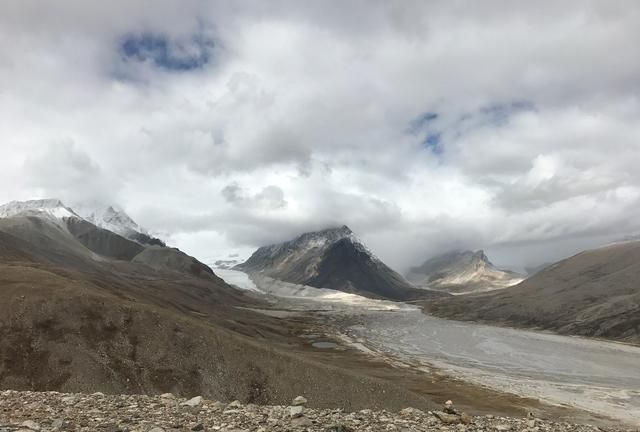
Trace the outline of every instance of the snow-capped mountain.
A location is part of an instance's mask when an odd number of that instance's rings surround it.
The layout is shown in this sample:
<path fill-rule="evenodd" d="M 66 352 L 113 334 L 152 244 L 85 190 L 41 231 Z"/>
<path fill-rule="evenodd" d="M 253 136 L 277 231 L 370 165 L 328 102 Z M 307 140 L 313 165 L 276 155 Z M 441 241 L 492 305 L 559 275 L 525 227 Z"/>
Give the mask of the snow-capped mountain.
<path fill-rule="evenodd" d="M 259 248 L 246 262 L 235 267 L 235 269 L 292 283 L 320 288 L 326 288 L 365 295 L 400 300 L 429 296 L 429 293 L 417 289 L 410 284 L 400 275 L 388 267 L 369 250 L 354 234 L 347 226 L 342 226 L 303 234 L 291 241 Z"/>
<path fill-rule="evenodd" d="M 63 222 L 65 218 L 71 218 L 82 219 L 97 226 L 144 245 L 151 245 L 166 246 L 162 241 L 149 235 L 146 230 L 141 227 L 127 215 L 124 211 L 113 206 L 103 205 L 92 203 L 75 203 L 70 206 L 65 205 L 60 199 L 42 199 L 22 201 L 13 201 L 0 206 L 0 218 L 19 216 L 36 216 L 45 217 L 58 223 Z"/>
<path fill-rule="evenodd" d="M 76 204 L 71 208 L 58 199 L 40 199 L 42 200 L 14 201 L 0 206 L 0 225 L 14 234 L 19 234 L 30 240 L 34 233 L 36 238 L 49 237 L 48 245 L 60 243 L 60 247 L 71 247 L 75 252 L 75 257 L 87 255 L 91 260 L 101 260 L 105 258 L 131 262 L 159 270 L 171 270 L 205 279 L 220 281 L 211 269 L 206 265 L 176 248 L 166 247 L 163 242 L 150 236 L 123 211 L 111 206 L 103 206 Z M 54 256 L 56 263 L 62 256 Z"/>
<path fill-rule="evenodd" d="M 76 212 L 62 203 L 59 199 L 37 199 L 39 200 L 17 201 L 12 201 L 0 206 L 0 218 L 14 217 L 19 215 L 30 216 L 43 216 L 53 220 L 61 220 L 66 217 L 72 217 L 81 218 Z"/>
<path fill-rule="evenodd" d="M 113 206 L 107 205 L 103 205 L 96 203 L 72 203 L 71 207 L 82 217 L 86 220 L 100 227 L 122 235 L 134 231 L 142 233 L 147 232 L 128 216 L 125 211 L 121 209 L 117 209 Z"/>
<path fill-rule="evenodd" d="M 268 265 L 268 272 L 286 272 L 289 267 L 295 263 L 297 276 L 306 279 L 317 277 L 319 272 L 319 267 L 327 250 L 337 242 L 344 239 L 350 242 L 353 246 L 369 256 L 373 262 L 379 263 L 381 261 L 369 251 L 347 226 L 325 229 L 320 231 L 305 233 L 290 241 L 259 248 L 246 262 L 237 266 L 242 269 L 265 272 Z M 298 265 L 303 262 L 303 267 Z"/>
<path fill-rule="evenodd" d="M 81 202 L 79 203 L 73 203 L 72 207 L 81 217 L 99 227 L 116 233 L 124 237 L 135 241 L 142 244 L 151 245 L 165 246 L 165 243 L 149 234 L 148 231 L 135 222 L 125 211 L 115 206 L 102 204 L 97 202 Z"/>
<path fill-rule="evenodd" d="M 418 267 L 411 268 L 407 275 L 407 279 L 420 288 L 441 290 L 454 294 L 462 294 L 506 288 L 517 284 L 524 280 L 523 276 L 513 272 L 499 269 L 494 266 L 483 251 L 455 251 L 431 258 Z"/>
<path fill-rule="evenodd" d="M 235 259 L 229 258 L 231 259 L 220 259 L 216 260 L 209 264 L 211 268 L 217 269 L 228 270 L 244 262 L 244 260 L 240 259 Z"/>

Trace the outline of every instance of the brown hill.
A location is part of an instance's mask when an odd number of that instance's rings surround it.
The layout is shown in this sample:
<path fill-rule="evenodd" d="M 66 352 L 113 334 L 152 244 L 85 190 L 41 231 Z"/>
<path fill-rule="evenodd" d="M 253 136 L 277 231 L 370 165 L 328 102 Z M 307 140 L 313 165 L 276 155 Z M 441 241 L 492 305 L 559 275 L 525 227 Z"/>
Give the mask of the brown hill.
<path fill-rule="evenodd" d="M 406 403 L 429 404 L 424 398 L 391 380 L 375 378 L 362 371 L 363 361 L 351 359 L 352 367 L 327 364 L 336 356 L 325 356 L 320 361 L 293 335 L 306 332 L 306 324 L 282 320 L 255 313 L 244 308 L 266 306 L 232 288 L 216 277 L 196 277 L 191 272 L 108 258 L 90 251 L 59 222 L 38 217 L 0 218 L 0 388 L 77 392 L 134 393 L 161 393 L 170 391 L 185 396 L 199 394 L 212 398 L 261 403 L 287 403 L 296 395 L 304 393 L 318 406 L 353 408 L 378 407 L 403 407 Z"/>
<path fill-rule="evenodd" d="M 586 251 L 547 267 L 518 285 L 507 290 L 490 293 L 451 298 L 428 305 L 427 309 L 433 314 L 444 317 L 463 320 L 477 320 L 519 327 L 542 328 L 565 334 L 607 338 L 640 344 L 640 242 L 634 241 Z"/>

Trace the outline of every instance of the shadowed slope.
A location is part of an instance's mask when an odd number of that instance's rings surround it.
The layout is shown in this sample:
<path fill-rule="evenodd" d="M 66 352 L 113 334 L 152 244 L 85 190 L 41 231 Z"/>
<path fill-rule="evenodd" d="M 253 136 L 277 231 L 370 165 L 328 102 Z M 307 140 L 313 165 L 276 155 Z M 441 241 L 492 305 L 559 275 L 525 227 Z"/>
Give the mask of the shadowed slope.
<path fill-rule="evenodd" d="M 359 409 L 367 407 L 402 407 L 408 400 L 421 404 L 428 403 L 422 397 L 388 380 L 371 377 L 359 372 L 362 361 L 352 368 L 333 366 L 312 357 L 292 335 L 306 332 L 305 324 L 281 320 L 252 312 L 245 307 L 266 307 L 262 303 L 246 296 L 215 277 L 201 278 L 185 272 L 106 258 L 89 250 L 56 221 L 35 217 L 0 219 L 0 388 L 120 393 L 160 393 L 169 391 L 186 396 L 198 394 L 221 400 L 241 399 L 246 402 L 286 404 L 298 394 L 306 394 L 315 405 Z"/>
<path fill-rule="evenodd" d="M 246 262 L 235 267 L 236 269 L 292 283 L 320 288 L 326 288 L 359 294 L 365 296 L 398 300 L 408 300 L 438 296 L 445 296 L 445 294 L 415 288 L 400 275 L 387 266 L 367 249 L 354 235 L 348 227 L 343 226 L 310 233 L 306 233 L 288 242 L 259 248 Z"/>
<path fill-rule="evenodd" d="M 411 268 L 406 278 L 420 288 L 429 288 L 457 294 L 463 294 L 507 288 L 521 282 L 525 277 L 513 272 L 498 269 L 490 261 L 483 250 L 475 251 L 465 251 L 451 252 L 431 258 L 419 266 Z"/>
<path fill-rule="evenodd" d="M 108 230 L 100 228 L 85 220 L 78 218 L 64 218 L 70 233 L 75 237 L 86 247 L 97 254 L 111 258 L 123 260 L 130 260 L 144 250 L 144 246 L 121 236 Z"/>
<path fill-rule="evenodd" d="M 429 305 L 429 310 L 438 316 L 466 320 L 479 320 L 523 327 L 535 327 L 552 330 L 562 333 L 614 339 L 636 343 L 640 343 L 640 241 L 612 245 L 584 252 L 547 267 L 515 287 L 494 293 L 455 298 Z"/>

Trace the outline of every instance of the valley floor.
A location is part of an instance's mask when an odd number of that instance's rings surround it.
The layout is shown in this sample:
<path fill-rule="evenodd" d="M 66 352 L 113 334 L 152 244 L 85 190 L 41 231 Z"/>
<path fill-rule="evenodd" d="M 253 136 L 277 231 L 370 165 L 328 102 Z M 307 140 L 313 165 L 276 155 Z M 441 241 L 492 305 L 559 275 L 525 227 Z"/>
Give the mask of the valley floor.
<path fill-rule="evenodd" d="M 272 305 L 271 309 L 260 311 L 268 315 L 314 323 L 317 332 L 299 336 L 307 340 L 308 348 L 320 358 L 334 356 L 336 362 L 348 362 L 353 355 L 346 355 L 345 351 L 357 351 L 371 359 L 383 362 L 408 376 L 419 377 L 410 389 L 435 401 L 454 398 L 471 412 L 479 414 L 499 411 L 507 415 L 520 415 L 528 410 L 547 418 L 560 418 L 603 425 L 620 423 L 640 425 L 640 370 L 637 366 L 640 348 L 614 343 L 444 320 L 426 315 L 412 305 L 366 299 L 348 294 L 297 286 L 268 279 L 255 279 L 255 283 L 242 274 L 233 274 L 235 285 L 264 291 Z"/>
<path fill-rule="evenodd" d="M 310 431 L 318 432 L 393 431 L 413 431 L 417 432 L 438 431 L 545 431 L 586 432 L 599 431 L 597 427 L 522 418 L 504 418 L 491 415 L 471 417 L 468 424 L 452 426 L 444 424 L 430 412 L 410 408 L 395 412 L 364 410 L 352 413 L 335 410 L 308 409 L 304 407 L 244 405 L 238 402 L 224 403 L 195 397 L 189 400 L 176 398 L 170 394 L 159 396 L 131 395 L 75 394 L 4 391 L 0 393 L 0 432 L 61 431 L 162 432 L 197 431 L 256 432 Z"/>

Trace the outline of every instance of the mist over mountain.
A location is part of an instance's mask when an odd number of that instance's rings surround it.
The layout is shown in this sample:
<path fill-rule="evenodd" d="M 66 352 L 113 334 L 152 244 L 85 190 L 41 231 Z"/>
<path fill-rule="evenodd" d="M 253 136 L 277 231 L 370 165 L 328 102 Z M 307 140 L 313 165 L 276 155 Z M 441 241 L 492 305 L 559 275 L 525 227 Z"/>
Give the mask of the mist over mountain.
<path fill-rule="evenodd" d="M 35 217 L 53 223 L 66 233 L 70 234 L 89 250 L 99 255 L 115 259 L 142 263 L 158 269 L 171 269 L 196 275 L 202 277 L 214 277 L 213 272 L 209 267 L 175 248 L 169 248 L 160 240 L 152 237 L 122 210 L 115 210 L 113 206 L 98 207 L 94 204 L 76 204 L 73 209 L 57 199 L 39 199 L 41 200 L 15 201 L 0 206 L 0 218 Z"/>
<path fill-rule="evenodd" d="M 150 235 L 147 231 L 139 225 L 123 210 L 110 205 L 101 204 L 96 202 L 80 202 L 71 204 L 79 216 L 99 227 L 109 230 L 129 239 L 145 245 L 167 246 L 163 241 Z"/>
<path fill-rule="evenodd" d="M 201 394 L 213 399 L 238 398 L 249 402 L 284 404 L 303 392 L 320 403 L 367 407 L 377 403 L 374 394 L 379 391 L 390 397 L 391 404 L 422 399 L 391 382 L 356 375 L 348 368 L 341 370 L 312 359 L 301 349 L 292 352 L 292 333 L 304 331 L 302 326 L 251 312 L 248 308 L 267 305 L 227 284 L 202 263 L 176 249 L 154 245 L 145 246 L 81 218 L 78 213 L 58 200 L 38 200 L 0 205 L 0 388 L 46 391 L 161 394 L 168 392 L 186 396 Z M 377 392 L 363 392 L 363 388 L 373 389 Z"/>
<path fill-rule="evenodd" d="M 0 202 L 38 196 L 57 197 L 73 208 L 76 201 L 122 204 L 135 221 L 161 234 L 164 240 L 203 260 L 222 257 L 228 251 L 253 249 L 338 223 L 347 223 L 388 266 L 402 272 L 422 259 L 454 248 L 487 250 L 494 261 L 513 269 L 559 259 L 640 230 L 639 184 L 636 166 L 640 128 L 640 109 L 634 98 L 640 61 L 633 56 L 618 58 L 638 38 L 637 5 L 556 4 L 552 7 L 491 4 L 461 9 L 455 2 L 332 5 L 317 9 L 288 1 L 258 11 L 250 2 L 242 5 L 169 0 L 159 8 L 109 6 L 97 9 L 87 2 L 46 5 L 41 16 L 28 7 L 0 7 L 0 77 L 5 83 L 0 104 L 5 127 L 0 128 L 0 145 L 7 156 L 0 163 Z M 496 51 L 505 54 L 487 62 Z M 213 242 L 220 253 L 210 254 Z M 483 63 L 483 74 L 473 69 Z"/>
<path fill-rule="evenodd" d="M 640 92 L 640 1 L 362 1 L 206 1 L 200 0 L 80 1 L 4 0 L 0 4 L 0 432 L 31 428 L 18 423 L 32 411 L 52 418 L 30 429 L 84 429 L 112 431 L 263 429 L 358 430 L 365 427 L 360 415 L 381 419 L 380 410 L 404 409 L 392 421 L 398 429 L 549 431 L 540 419 L 588 423 L 583 429 L 617 430 L 620 424 L 640 425 Z M 77 401 L 59 412 L 30 404 L 27 392 L 7 405 L 1 395 L 14 389 L 203 396 L 187 408 L 169 396 L 148 399 L 150 409 L 165 413 L 152 419 L 137 416 L 133 398 L 117 396 L 122 424 Z M 324 412 L 306 416 L 304 403 L 290 405 L 298 395 Z M 255 427 L 244 424 L 243 412 L 258 416 Z M 318 417 L 346 420 L 345 424 L 324 425 Z M 186 420 L 159 423 L 171 411 Z M 474 420 L 474 414 L 491 414 L 491 421 Z M 282 407 L 254 408 L 271 402 Z"/>
<path fill-rule="evenodd" d="M 253 274 L 266 276 L 292 283 L 320 288 L 326 288 L 364 295 L 399 300 L 406 300 L 439 295 L 432 291 L 422 291 L 415 288 L 399 274 L 388 267 L 361 242 L 346 225 L 303 234 L 290 241 L 260 248 L 245 262 L 233 268 Z"/>
<path fill-rule="evenodd" d="M 521 283 L 511 288 L 472 296 L 465 296 L 429 305 L 428 310 L 437 315 L 460 320 L 475 320 L 521 327 L 548 329 L 567 334 L 609 338 L 636 343 L 640 342 L 640 241 L 627 241 L 585 251 L 541 269 Z"/>
<path fill-rule="evenodd" d="M 443 254 L 429 259 L 419 266 L 411 268 L 407 274 L 407 279 L 415 285 L 422 288 L 435 289 L 456 294 L 463 294 L 507 288 L 517 284 L 523 280 L 524 276 L 511 271 L 501 270 L 494 266 L 482 250 L 475 251 L 456 251 Z"/>
<path fill-rule="evenodd" d="M 46 216 L 58 220 L 65 218 L 81 219 L 93 225 L 144 245 L 152 245 L 165 246 L 164 242 L 149 235 L 147 231 L 139 225 L 125 212 L 110 205 L 106 205 L 95 202 L 76 202 L 68 206 L 58 199 L 36 199 L 38 200 L 14 201 L 0 205 L 0 217 L 9 217 L 19 215 L 30 215 Z"/>

